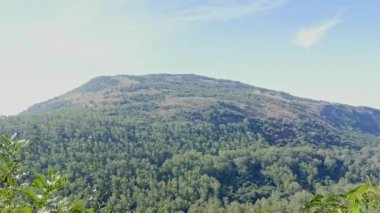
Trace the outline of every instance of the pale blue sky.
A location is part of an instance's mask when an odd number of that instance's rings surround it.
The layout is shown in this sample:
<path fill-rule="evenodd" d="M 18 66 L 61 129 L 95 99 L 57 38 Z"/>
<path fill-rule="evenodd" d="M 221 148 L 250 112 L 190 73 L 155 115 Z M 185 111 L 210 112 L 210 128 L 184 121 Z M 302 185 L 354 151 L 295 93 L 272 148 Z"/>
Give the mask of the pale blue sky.
<path fill-rule="evenodd" d="M 324 0 L 307 1 L 303 0 L 44 0 L 0 0 L 0 97 L 2 101 L 0 114 L 15 114 L 35 103 L 49 99 L 66 92 L 99 75 L 165 73 L 192 73 L 219 78 L 236 80 L 262 87 L 289 92 L 293 95 L 354 105 L 363 105 L 380 108 L 380 38 L 380 2 L 371 0 L 336 0 L 332 1 Z"/>

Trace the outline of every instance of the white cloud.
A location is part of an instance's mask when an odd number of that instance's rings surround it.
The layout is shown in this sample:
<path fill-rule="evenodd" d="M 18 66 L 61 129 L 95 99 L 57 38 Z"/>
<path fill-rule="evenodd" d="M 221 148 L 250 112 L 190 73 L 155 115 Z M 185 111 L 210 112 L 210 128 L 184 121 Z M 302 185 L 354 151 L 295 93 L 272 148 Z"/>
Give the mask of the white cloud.
<path fill-rule="evenodd" d="M 190 8 L 182 11 L 180 11 L 179 18 L 180 20 L 192 22 L 199 21 L 223 21 L 242 17 L 251 14 L 266 11 L 277 7 L 282 5 L 286 0 L 258 0 L 251 2 L 242 4 L 235 1 L 222 1 L 223 3 L 218 2 L 218 5 L 215 0 L 210 3 L 202 6 Z"/>
<path fill-rule="evenodd" d="M 328 32 L 339 24 L 341 23 L 340 12 L 339 14 L 335 16 L 331 19 L 327 21 L 322 22 L 314 26 L 309 27 L 307 28 L 303 28 L 297 31 L 296 35 L 293 41 L 293 43 L 302 47 L 306 49 L 308 49 L 312 47 L 317 44 L 320 40 L 324 38 Z"/>

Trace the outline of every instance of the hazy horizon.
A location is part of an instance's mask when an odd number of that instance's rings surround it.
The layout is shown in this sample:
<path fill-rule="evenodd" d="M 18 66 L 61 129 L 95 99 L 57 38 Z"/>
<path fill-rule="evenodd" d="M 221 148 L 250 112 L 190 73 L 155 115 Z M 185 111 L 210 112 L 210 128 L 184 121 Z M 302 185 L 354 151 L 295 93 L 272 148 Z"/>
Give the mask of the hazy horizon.
<path fill-rule="evenodd" d="M 365 106 L 380 109 L 380 99 L 376 98 L 380 90 L 379 78 L 380 59 L 380 29 L 376 26 L 380 18 L 380 3 L 366 0 L 358 2 L 340 0 L 332 2 L 318 1 L 309 2 L 297 0 L 244 0 L 240 1 L 224 0 L 216 1 L 212 0 L 202 1 L 198 0 L 176 1 L 163 0 L 159 2 L 150 0 L 97 0 L 65 1 L 22 0 L 0 2 L 0 10 L 2 14 L 0 40 L 0 66 L 2 77 L 0 83 L 0 96 L 2 103 L 0 114 L 5 115 L 17 114 L 33 104 L 50 99 L 65 93 L 100 75 L 139 75 L 161 73 L 179 74 L 190 73 L 217 78 L 233 80 L 268 89 L 286 92 L 296 96 L 358 106 Z"/>

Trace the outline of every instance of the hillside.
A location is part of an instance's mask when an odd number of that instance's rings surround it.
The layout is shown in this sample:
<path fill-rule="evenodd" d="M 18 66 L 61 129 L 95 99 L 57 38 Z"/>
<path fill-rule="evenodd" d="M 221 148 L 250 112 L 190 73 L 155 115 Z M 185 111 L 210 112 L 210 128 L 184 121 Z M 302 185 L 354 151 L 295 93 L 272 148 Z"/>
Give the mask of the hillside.
<path fill-rule="evenodd" d="M 176 75 L 161 74 L 157 75 L 135 76 L 105 76 L 94 78 L 84 85 L 63 95 L 43 103 L 37 104 L 29 108 L 24 114 L 48 112 L 56 110 L 83 109 L 101 112 L 110 115 L 120 115 L 140 121 L 144 120 L 149 122 L 155 120 L 194 122 L 209 122 L 215 124 L 222 124 L 240 122 L 247 120 L 252 128 L 266 136 L 270 142 L 287 139 L 292 140 L 301 137 L 311 143 L 340 143 L 335 135 L 347 131 L 356 131 L 376 135 L 380 135 L 380 110 L 363 107 L 355 107 L 295 97 L 283 92 L 279 92 L 256 87 L 238 82 L 215 79 L 194 75 Z M 299 136 L 294 130 L 300 131 L 305 135 Z M 264 124 L 272 128 L 264 129 Z"/>
<path fill-rule="evenodd" d="M 131 211 L 142 212 L 199 212 L 208 208 L 232 209 L 236 212 L 248 212 L 270 205 L 273 212 L 298 212 L 305 201 L 315 192 L 340 191 L 351 185 L 365 181 L 370 177 L 378 184 L 380 168 L 380 110 L 363 107 L 355 107 L 295 97 L 289 94 L 256 87 L 233 81 L 216 79 L 194 75 L 176 75 L 160 74 L 140 76 L 104 76 L 93 79 L 84 85 L 56 98 L 34 105 L 19 115 L 0 118 L 0 134 L 11 135 L 16 132 L 19 138 L 32 140 L 31 153 L 27 158 L 29 167 L 36 171 L 52 167 L 70 174 L 71 185 L 64 192 L 70 196 L 77 196 L 88 201 L 87 205 L 105 212 L 110 211 L 119 212 Z"/>

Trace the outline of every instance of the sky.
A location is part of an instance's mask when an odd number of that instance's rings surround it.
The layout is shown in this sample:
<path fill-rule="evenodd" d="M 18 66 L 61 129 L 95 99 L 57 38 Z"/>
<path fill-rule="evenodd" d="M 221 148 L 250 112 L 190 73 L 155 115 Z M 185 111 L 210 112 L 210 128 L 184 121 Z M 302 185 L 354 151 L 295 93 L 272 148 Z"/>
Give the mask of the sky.
<path fill-rule="evenodd" d="M 235 80 L 261 87 L 287 92 L 297 96 L 359 106 L 368 106 L 380 109 L 380 20 L 380 1 L 366 0 L 315 0 L 311 1 L 297 0 L 97 0 L 0 0 L 0 114 L 5 115 L 17 114 L 32 105 L 55 97 L 79 86 L 94 77 L 101 75 L 139 75 L 157 73 L 170 73 L 174 74 L 191 73 L 225 79 Z"/>

